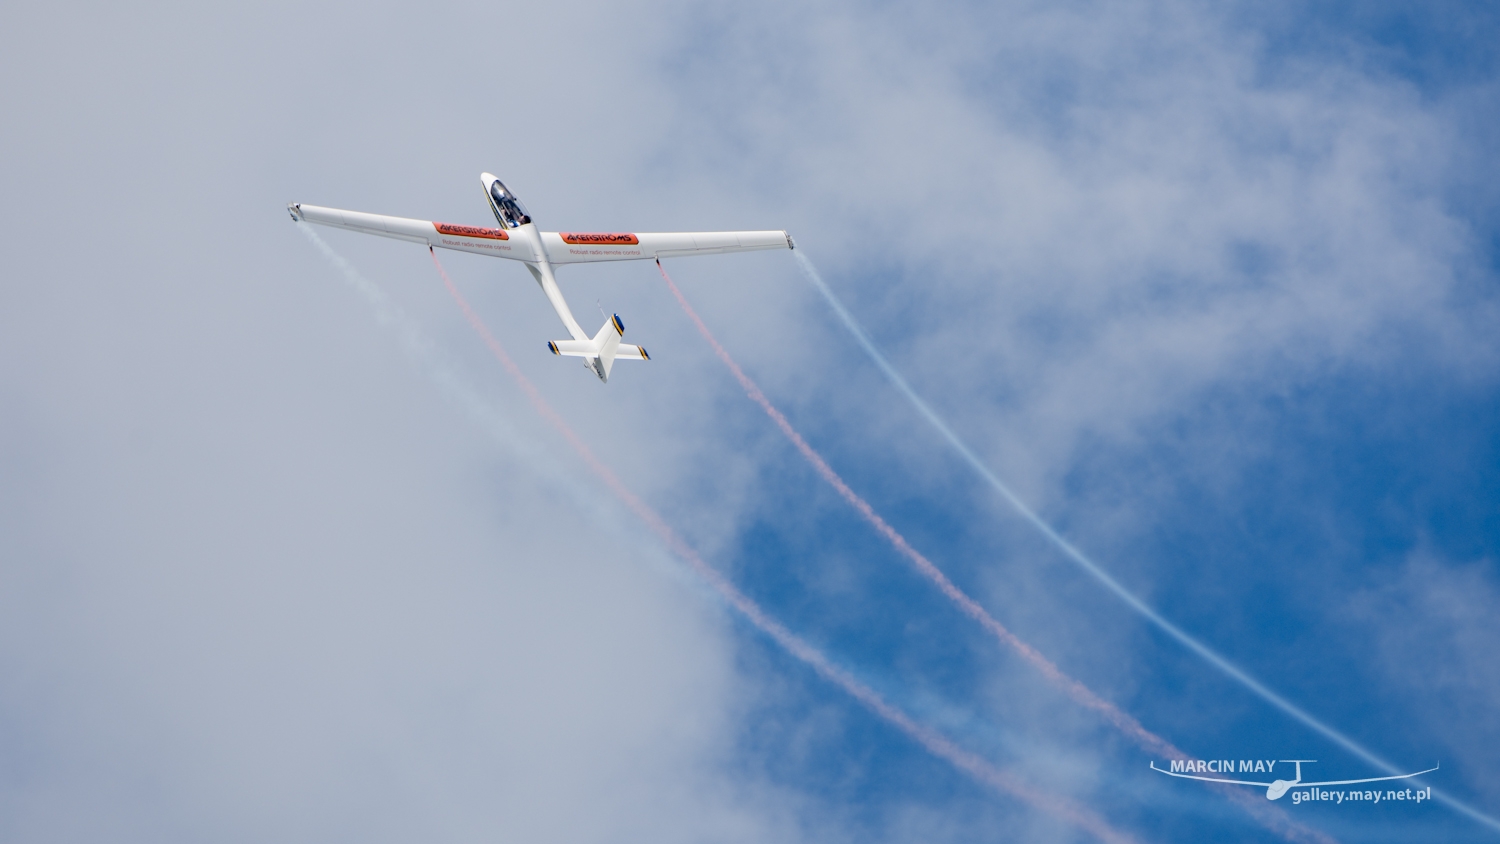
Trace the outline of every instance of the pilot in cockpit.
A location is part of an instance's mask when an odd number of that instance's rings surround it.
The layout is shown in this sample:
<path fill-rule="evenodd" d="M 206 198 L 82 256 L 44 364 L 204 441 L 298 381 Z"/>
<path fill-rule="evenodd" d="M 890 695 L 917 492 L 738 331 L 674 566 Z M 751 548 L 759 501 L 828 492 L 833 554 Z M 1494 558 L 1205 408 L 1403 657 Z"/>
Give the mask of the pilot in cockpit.
<path fill-rule="evenodd" d="M 498 179 L 491 183 L 490 193 L 493 207 L 497 217 L 505 228 L 514 228 L 530 223 L 531 219 L 524 207 L 504 185 Z"/>

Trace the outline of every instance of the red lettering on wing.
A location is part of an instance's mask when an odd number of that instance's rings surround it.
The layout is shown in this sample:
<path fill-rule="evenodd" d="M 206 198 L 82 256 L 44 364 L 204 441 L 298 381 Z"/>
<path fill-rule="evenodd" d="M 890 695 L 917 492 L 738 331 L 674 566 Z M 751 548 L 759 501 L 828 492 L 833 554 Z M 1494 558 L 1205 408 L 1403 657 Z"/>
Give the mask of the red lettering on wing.
<path fill-rule="evenodd" d="M 435 222 L 433 224 L 438 233 L 468 237 L 501 240 L 508 240 L 510 236 L 502 229 Z"/>
<path fill-rule="evenodd" d="M 613 245 L 638 244 L 639 240 L 636 235 L 628 233 L 559 233 L 565 243 L 572 244 L 596 244 Z"/>

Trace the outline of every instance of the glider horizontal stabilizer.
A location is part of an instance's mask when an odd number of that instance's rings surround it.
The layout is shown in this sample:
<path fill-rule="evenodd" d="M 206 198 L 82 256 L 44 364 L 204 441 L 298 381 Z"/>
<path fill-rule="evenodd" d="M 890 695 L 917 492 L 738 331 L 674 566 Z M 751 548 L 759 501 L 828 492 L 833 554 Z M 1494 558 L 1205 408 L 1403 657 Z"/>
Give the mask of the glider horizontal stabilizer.
<path fill-rule="evenodd" d="M 555 355 L 583 357 L 585 363 L 606 384 L 615 359 L 649 360 L 649 356 L 643 347 L 620 343 L 625 328 L 618 315 L 613 315 L 590 340 L 567 340 L 549 341 L 548 346 Z"/>

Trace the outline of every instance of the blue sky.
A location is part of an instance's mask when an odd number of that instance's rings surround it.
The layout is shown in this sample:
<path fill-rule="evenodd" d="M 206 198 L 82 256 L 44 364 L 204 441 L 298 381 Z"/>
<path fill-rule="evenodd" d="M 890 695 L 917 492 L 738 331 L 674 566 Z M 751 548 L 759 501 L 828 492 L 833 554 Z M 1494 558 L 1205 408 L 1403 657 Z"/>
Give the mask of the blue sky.
<path fill-rule="evenodd" d="M 733 7 L 669 2 L 627 9 L 369 5 L 26 9 L 2 37 L 6 246 L 0 321 L 0 835 L 9 840 L 234 840 L 1091 841 L 1089 834 L 974 782 L 844 696 L 731 612 L 593 480 L 469 331 L 419 248 L 334 232 L 325 238 L 427 338 L 415 354 L 284 217 L 287 201 L 482 224 L 479 171 L 499 173 L 546 228 L 590 230 L 787 229 L 895 365 L 1005 482 L 1137 595 L 1277 691 L 1401 768 L 1443 767 L 1431 785 L 1496 816 L 1500 542 L 1495 320 L 1500 234 L 1495 174 L 1498 15 L 1480 4 L 962 4 Z M 576 269 L 562 279 L 577 314 L 616 310 L 655 360 L 621 367 L 607 387 L 544 349 L 560 328 L 523 270 L 457 255 L 446 266 L 528 375 L 634 489 L 771 614 L 919 720 L 1035 787 L 1070 798 L 1137 840 L 1283 840 L 1211 790 L 1149 772 L 1151 757 L 1060 694 L 956 611 L 817 477 L 722 368 L 648 265 Z M 977 479 L 873 365 L 785 254 L 670 261 L 668 270 L 731 353 L 850 485 L 993 615 L 1069 673 L 1181 748 L 1205 758 L 1310 758 L 1320 778 L 1374 776 L 1368 765 L 1275 710 L 1149 626 L 1066 560 Z M 1497 833 L 1443 806 L 1291 806 L 1284 815 L 1337 840 L 1492 840 Z"/>

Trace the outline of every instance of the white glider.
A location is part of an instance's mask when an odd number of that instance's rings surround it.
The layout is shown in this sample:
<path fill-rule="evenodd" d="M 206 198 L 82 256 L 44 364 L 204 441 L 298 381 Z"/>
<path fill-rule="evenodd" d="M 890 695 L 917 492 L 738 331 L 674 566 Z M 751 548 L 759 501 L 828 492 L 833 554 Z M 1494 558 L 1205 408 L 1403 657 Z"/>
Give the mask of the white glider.
<path fill-rule="evenodd" d="M 597 333 L 590 337 L 574 318 L 554 277 L 554 267 L 565 264 L 644 259 L 788 248 L 796 248 L 786 231 L 655 233 L 540 232 L 519 200 L 494 175 L 483 173 L 480 181 L 500 228 L 461 225 L 379 215 L 293 203 L 287 206 L 294 220 L 330 226 L 449 249 L 522 261 L 541 287 L 572 337 L 547 344 L 554 354 L 579 357 L 605 383 L 616 359 L 649 360 L 644 347 L 621 343 L 625 326 L 617 314 L 609 318 Z"/>

